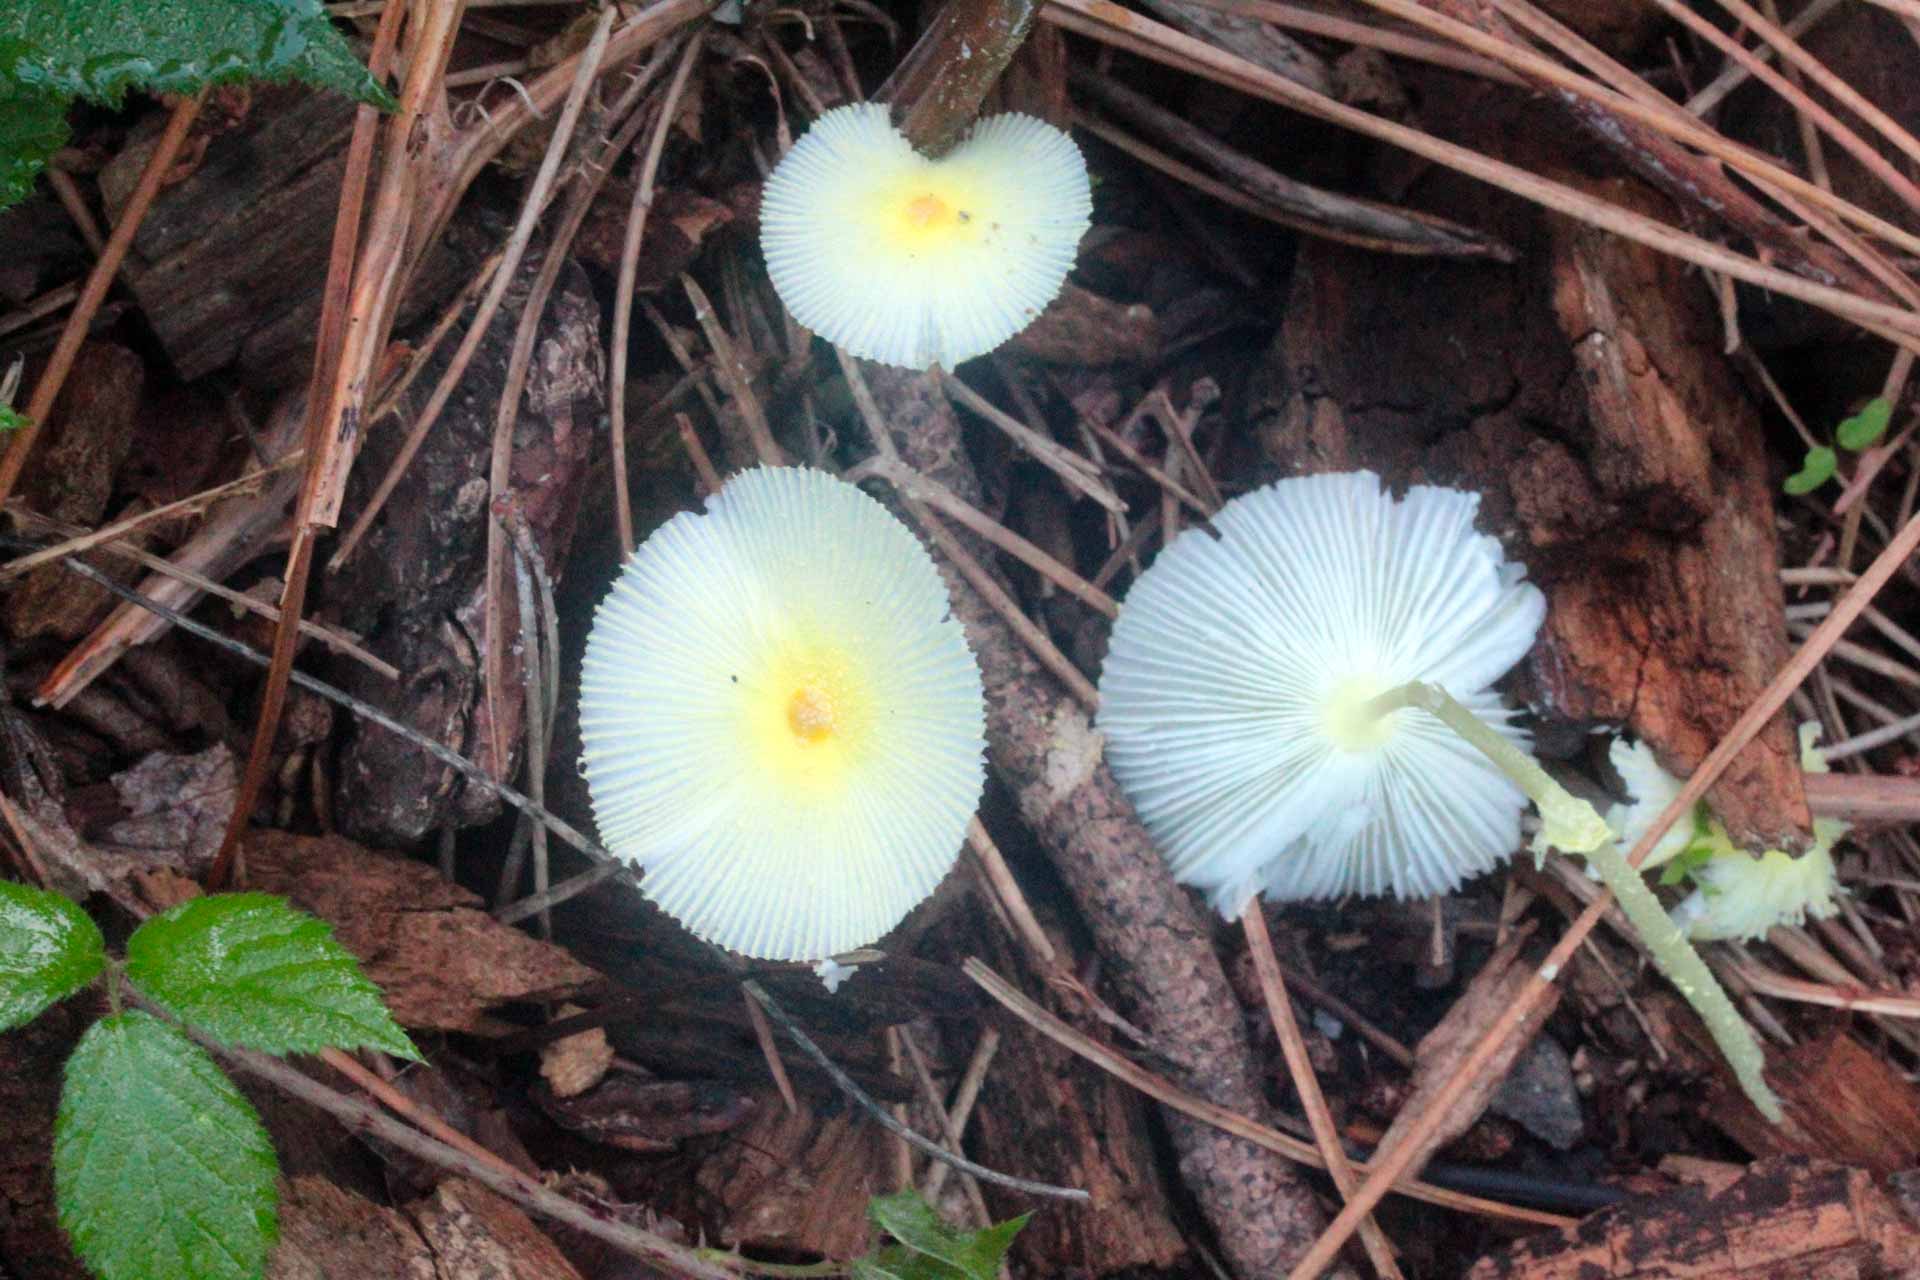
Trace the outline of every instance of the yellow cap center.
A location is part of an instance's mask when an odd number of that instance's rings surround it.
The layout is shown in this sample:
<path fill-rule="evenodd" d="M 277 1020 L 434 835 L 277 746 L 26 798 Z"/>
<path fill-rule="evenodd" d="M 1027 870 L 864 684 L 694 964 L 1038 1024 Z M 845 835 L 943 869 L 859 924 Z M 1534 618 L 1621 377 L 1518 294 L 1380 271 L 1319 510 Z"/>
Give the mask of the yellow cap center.
<path fill-rule="evenodd" d="M 816 743 L 834 734 L 836 723 L 834 703 L 828 692 L 816 685 L 806 684 L 794 690 L 787 703 L 787 723 L 794 736 L 805 742 Z"/>
<path fill-rule="evenodd" d="M 947 218 L 951 211 L 947 203 L 936 194 L 925 192 L 914 197 L 906 206 L 906 218 L 910 225 L 917 229 L 926 229 Z"/>

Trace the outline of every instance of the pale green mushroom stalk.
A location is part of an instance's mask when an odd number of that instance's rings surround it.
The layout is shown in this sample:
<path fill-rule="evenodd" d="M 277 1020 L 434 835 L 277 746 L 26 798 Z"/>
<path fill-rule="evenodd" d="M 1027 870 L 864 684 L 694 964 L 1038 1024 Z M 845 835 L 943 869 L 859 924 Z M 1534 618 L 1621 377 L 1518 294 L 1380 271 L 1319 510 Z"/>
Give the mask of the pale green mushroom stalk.
<path fill-rule="evenodd" d="M 1777 1125 L 1784 1119 L 1780 1101 L 1763 1079 L 1764 1054 L 1752 1030 L 1691 944 L 1620 849 L 1616 833 L 1589 803 L 1572 795 L 1524 752 L 1436 685 L 1415 681 L 1389 691 L 1370 702 L 1367 711 L 1377 718 L 1410 706 L 1430 713 L 1490 760 L 1528 796 L 1540 813 L 1543 825 L 1540 842 L 1585 857 L 1641 937 L 1656 965 L 1700 1016 L 1733 1070 L 1739 1085 L 1763 1116 Z"/>

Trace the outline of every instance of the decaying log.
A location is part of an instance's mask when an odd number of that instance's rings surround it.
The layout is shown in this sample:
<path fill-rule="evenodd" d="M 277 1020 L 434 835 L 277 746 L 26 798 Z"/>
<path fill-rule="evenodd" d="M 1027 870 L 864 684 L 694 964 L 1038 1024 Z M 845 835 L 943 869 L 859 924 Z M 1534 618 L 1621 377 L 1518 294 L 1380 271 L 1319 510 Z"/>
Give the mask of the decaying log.
<path fill-rule="evenodd" d="M 1126 1006 L 1185 1087 L 1224 1107 L 1264 1120 L 1267 1114 L 1244 1025 L 1197 903 L 1177 885 L 1101 760 L 1101 741 L 1084 710 L 1043 670 L 1004 620 L 945 563 L 953 605 L 982 668 L 987 701 L 989 761 L 1014 793 L 1022 815 L 1054 862 L 1111 969 Z M 1325 1221 L 1298 1173 L 1272 1154 L 1170 1111 L 1164 1115 L 1179 1154 L 1182 1175 L 1216 1231 L 1230 1268 L 1243 1277 L 1282 1274 L 1305 1252 Z M 950 406 L 929 377 L 869 367 L 866 374 L 905 462 L 978 506 L 981 487 Z M 976 557 L 990 565 L 991 555 L 974 544 Z"/>
<path fill-rule="evenodd" d="M 508 655 L 505 740 L 512 744 L 510 761 L 495 761 L 482 697 L 485 540 L 489 519 L 487 471 L 497 404 L 512 341 L 538 261 L 526 262 L 463 378 L 362 545 L 322 589 L 325 601 L 374 653 L 405 672 L 399 688 L 362 669 L 348 668 L 341 683 L 435 740 L 447 743 L 499 777 L 509 775 L 521 747 L 518 634 Z M 512 482 L 516 499 L 550 572 L 558 579 L 569 548 L 605 395 L 598 308 L 583 270 L 568 263 L 554 288 L 537 341 L 515 430 Z M 498 800 L 462 786 L 456 772 L 392 734 L 359 730 L 342 753 L 333 802 L 341 830 L 372 845 L 405 846 L 450 821 L 471 826 L 498 813 Z M 460 339 L 452 332 L 414 384 L 399 413 L 372 425 L 349 484 L 344 523 L 350 524 L 386 470 Z"/>
<path fill-rule="evenodd" d="M 1282 326 L 1248 404 L 1270 458 L 1287 472 L 1373 466 L 1396 484 L 1421 479 L 1482 492 L 1482 526 L 1506 538 L 1549 596 L 1550 615 L 1520 684 L 1523 697 L 1549 716 L 1627 724 L 1678 773 L 1690 772 L 1784 662 L 1786 642 L 1762 435 L 1757 416 L 1723 356 L 1717 313 L 1699 280 L 1674 261 L 1439 172 L 1421 182 L 1422 207 L 1485 229 L 1528 252 L 1512 267 L 1430 261 L 1417 266 L 1312 240 L 1302 245 Z M 1797 843 L 1807 821 L 1790 728 L 1778 719 L 1737 760 L 1709 797 L 1730 828 L 1744 839 Z M 1527 134 L 1499 86 L 1427 98 L 1428 126 L 1468 144 L 1521 145 L 1528 165 L 1598 189 L 1608 199 L 1652 208 L 1659 199 L 1629 180 L 1599 183 L 1570 174 L 1552 139 Z"/>
<path fill-rule="evenodd" d="M 1714 1124 L 1754 1156 L 1805 1155 L 1834 1160 L 1884 1176 L 1920 1165 L 1920 1091 L 1882 1057 L 1842 1031 L 1825 1038 L 1784 1049 L 1768 1046 L 1766 1073 L 1787 1114 L 1783 1125 L 1768 1124 L 1729 1080 L 1725 1068 L 1715 1056 L 1716 1082 L 1704 1110 Z M 1691 1018 L 1679 1024 L 1701 1050 L 1705 1045 L 1704 1029 Z"/>
<path fill-rule="evenodd" d="M 492 920 L 476 895 L 444 879 L 429 865 L 374 853 L 338 836 L 306 837 L 258 827 L 246 836 L 244 854 L 249 886 L 288 897 L 298 907 L 331 922 L 338 940 L 360 960 L 370 978 L 380 986 L 397 1021 L 409 1027 L 498 1036 L 518 1029 L 490 1017 L 487 1010 L 505 1002 L 565 999 L 600 980 L 564 950 Z"/>
<path fill-rule="evenodd" d="M 204 142 L 192 175 L 160 192 L 140 227 L 123 274 L 181 379 L 192 380 L 236 362 L 242 378 L 260 387 L 281 388 L 304 382 L 308 373 L 355 103 L 342 95 L 293 85 L 262 85 L 224 100 L 238 119 Z M 409 325 L 457 288 L 473 265 L 462 252 L 443 247 L 430 254 L 409 282 L 398 311 L 398 324 Z M 153 137 L 143 133 L 125 146 L 100 174 L 100 185 L 109 216 L 117 217 L 152 150 Z"/>
<path fill-rule="evenodd" d="M 439 1280 L 433 1254 L 406 1217 L 397 1210 L 378 1205 L 319 1176 L 293 1177 L 283 1184 L 280 1211 L 280 1239 L 268 1261 L 265 1280 L 330 1280 L 334 1278 L 384 1276 L 405 1280 Z"/>
<path fill-rule="evenodd" d="M 862 1114 L 843 1109 L 824 1115 L 803 1100 L 799 1113 L 788 1113 L 777 1093 L 770 1089 L 757 1096 L 754 1120 L 702 1165 L 696 1178 L 700 1187 L 723 1205 L 721 1242 L 729 1246 L 796 1251 L 840 1260 L 861 1255 L 871 1244 L 871 1228 L 865 1209 L 871 1197 L 894 1191 L 887 1135 Z"/>
<path fill-rule="evenodd" d="M 1174 1270 L 1188 1254 L 1188 1243 L 1170 1215 L 1170 1204 L 1146 1125 L 1147 1109 L 1137 1093 L 1049 1040 L 1009 1026 L 987 1074 L 967 1134 L 970 1152 L 986 1166 L 1024 1176 L 1065 1182 L 1090 1192 L 1091 1205 L 1058 1204 L 1035 1216 L 1015 1242 L 1013 1257 L 1033 1275 L 1103 1275 Z M 1015 972 L 1020 965 L 1009 946 L 997 938 L 975 940 L 971 953 L 983 955 L 1001 973 Z M 1031 1202 L 989 1185 L 981 1189 L 996 1221 L 1029 1210 Z M 1029 981 L 1026 989 L 1050 995 L 1042 982 Z"/>
<path fill-rule="evenodd" d="M 466 1179 L 449 1179 L 428 1196 L 405 1206 L 406 1214 L 433 1256 L 437 1277 L 452 1280 L 483 1276 L 491 1280 L 582 1280 L 579 1273 L 554 1244 L 522 1210 L 493 1191 Z"/>
<path fill-rule="evenodd" d="M 145 381 L 145 366 L 134 352 L 116 344 L 92 341 L 81 348 L 21 476 L 19 499 L 33 512 L 69 523 L 91 525 L 107 510 L 115 476 L 130 451 Z M 3 615 L 8 632 L 19 640 L 46 633 L 76 639 L 104 612 L 111 597 L 98 585 L 78 582 L 67 568 L 50 563 L 28 574 L 24 581 L 9 586 Z M 88 557 L 95 567 L 125 575 L 125 566 L 109 555 Z"/>
<path fill-rule="evenodd" d="M 1723 1191 L 1692 1185 L 1662 1196 L 1636 1198 L 1557 1233 L 1535 1235 L 1475 1264 L 1467 1280 L 1770 1280 L 1883 1280 L 1920 1274 L 1920 1231 L 1892 1196 L 1881 1190 L 1866 1171 L 1808 1158 L 1788 1157 L 1760 1162 Z"/>

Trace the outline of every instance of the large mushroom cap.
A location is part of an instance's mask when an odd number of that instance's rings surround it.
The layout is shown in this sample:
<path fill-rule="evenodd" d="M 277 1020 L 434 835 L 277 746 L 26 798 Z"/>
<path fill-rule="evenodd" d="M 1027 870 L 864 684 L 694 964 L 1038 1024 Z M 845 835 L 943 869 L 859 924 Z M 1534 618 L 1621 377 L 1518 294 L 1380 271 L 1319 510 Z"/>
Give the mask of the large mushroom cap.
<path fill-rule="evenodd" d="M 1037 119 L 1011 113 L 980 121 L 958 145 L 938 160 L 919 155 L 891 123 L 885 105 L 858 104 L 830 110 L 795 144 L 765 183 L 761 210 L 762 244 L 772 282 L 797 321 L 854 355 L 892 365 L 923 369 L 937 362 L 948 370 L 997 346 L 1032 322 L 1060 290 L 1092 213 L 1089 180 L 1082 156 L 1067 134 Z"/>
<path fill-rule="evenodd" d="M 1545 600 L 1491 538 L 1475 532 L 1478 495 L 1418 485 L 1396 502 L 1368 471 L 1287 479 L 1229 502 L 1214 521 L 1220 538 L 1192 529 L 1178 537 L 1131 589 L 1114 630 L 1099 692 L 1110 766 L 1181 881 L 1205 889 L 1223 914 L 1237 915 L 1258 888 L 1279 899 L 1323 898 L 1351 892 L 1417 897 L 1446 891 L 1518 848 L 1524 796 L 1495 766 L 1437 721 L 1411 708 L 1370 720 L 1363 708 L 1376 696 L 1414 679 L 1435 683 L 1519 743 L 1525 740 L 1489 685 L 1524 655 L 1544 618 Z"/>
<path fill-rule="evenodd" d="M 815 469 L 765 467 L 738 475 L 699 513 L 674 516 L 638 549 L 596 614 L 582 668 L 583 768 L 601 837 L 610 849 L 644 867 L 643 892 L 700 937 L 738 952 L 769 959 L 818 960 L 874 942 L 935 888 L 954 861 L 982 789 L 984 708 L 980 675 L 932 561 L 910 531 L 861 490 Z"/>

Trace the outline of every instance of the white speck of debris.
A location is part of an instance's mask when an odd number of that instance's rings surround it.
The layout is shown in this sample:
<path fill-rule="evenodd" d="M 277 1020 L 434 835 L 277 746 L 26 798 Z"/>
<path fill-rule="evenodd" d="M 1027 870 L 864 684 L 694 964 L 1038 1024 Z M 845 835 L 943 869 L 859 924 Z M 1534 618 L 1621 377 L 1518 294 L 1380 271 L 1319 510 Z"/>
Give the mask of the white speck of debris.
<path fill-rule="evenodd" d="M 1315 1010 L 1313 1014 L 1313 1022 L 1316 1029 L 1330 1041 L 1337 1041 L 1344 1033 L 1344 1023 L 1323 1010 Z"/>
<path fill-rule="evenodd" d="M 1539 973 L 1541 980 L 1551 983 L 1557 979 L 1560 967 L 1556 964 L 1546 964 L 1541 966 Z"/>
<path fill-rule="evenodd" d="M 820 961 L 813 966 L 813 971 L 821 980 L 830 994 L 836 994 L 840 986 L 858 970 L 859 965 L 842 965 L 833 958 L 829 957 Z"/>

